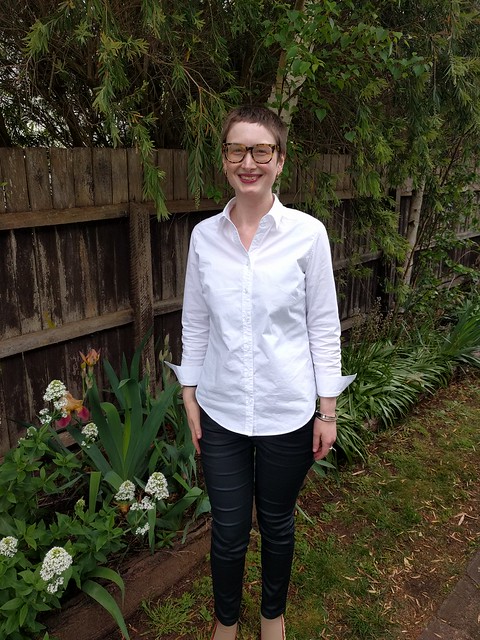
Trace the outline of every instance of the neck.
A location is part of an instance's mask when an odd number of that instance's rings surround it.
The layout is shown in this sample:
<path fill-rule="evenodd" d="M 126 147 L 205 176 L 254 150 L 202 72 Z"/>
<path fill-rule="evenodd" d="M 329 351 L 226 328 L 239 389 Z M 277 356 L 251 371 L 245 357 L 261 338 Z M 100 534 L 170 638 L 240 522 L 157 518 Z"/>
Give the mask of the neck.
<path fill-rule="evenodd" d="M 233 213 L 233 220 L 235 224 L 245 224 L 247 225 L 258 224 L 261 219 L 271 208 L 274 201 L 274 197 L 272 193 L 257 199 L 249 196 L 236 195 L 235 203 L 231 213 Z"/>
<path fill-rule="evenodd" d="M 259 199 L 237 197 L 234 205 L 230 213 L 230 218 L 237 229 L 240 239 L 247 252 L 251 245 L 261 219 L 270 209 L 273 203 L 273 195 L 270 193 L 267 197 Z"/>

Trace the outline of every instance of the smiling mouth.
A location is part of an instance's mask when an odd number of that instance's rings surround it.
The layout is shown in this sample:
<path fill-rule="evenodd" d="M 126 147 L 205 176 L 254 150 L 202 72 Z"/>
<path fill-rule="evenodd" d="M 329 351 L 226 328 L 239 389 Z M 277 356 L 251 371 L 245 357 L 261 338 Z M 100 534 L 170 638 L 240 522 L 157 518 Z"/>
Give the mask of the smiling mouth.
<path fill-rule="evenodd" d="M 260 176 L 259 174 L 239 174 L 239 179 L 243 182 L 253 183 L 257 181 Z"/>

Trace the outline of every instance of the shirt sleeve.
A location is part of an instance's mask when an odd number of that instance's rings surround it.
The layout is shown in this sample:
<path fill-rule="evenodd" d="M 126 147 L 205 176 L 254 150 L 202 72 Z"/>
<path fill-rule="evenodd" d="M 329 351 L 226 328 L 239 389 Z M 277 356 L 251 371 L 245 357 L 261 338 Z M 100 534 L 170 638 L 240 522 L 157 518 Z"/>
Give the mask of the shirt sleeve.
<path fill-rule="evenodd" d="M 340 345 L 341 329 L 339 317 L 330 246 L 326 230 L 322 224 L 317 237 L 314 242 L 305 273 L 307 327 L 315 375 L 317 395 L 321 397 L 336 397 L 355 379 L 356 375 L 342 376 L 341 371 L 341 349 Z"/>
<path fill-rule="evenodd" d="M 195 244 L 195 229 L 191 237 L 186 270 L 182 317 L 182 358 L 180 366 L 166 363 L 174 372 L 181 385 L 188 386 L 196 386 L 200 378 L 209 339 L 209 314 L 203 294 L 199 268 L 199 258 Z"/>

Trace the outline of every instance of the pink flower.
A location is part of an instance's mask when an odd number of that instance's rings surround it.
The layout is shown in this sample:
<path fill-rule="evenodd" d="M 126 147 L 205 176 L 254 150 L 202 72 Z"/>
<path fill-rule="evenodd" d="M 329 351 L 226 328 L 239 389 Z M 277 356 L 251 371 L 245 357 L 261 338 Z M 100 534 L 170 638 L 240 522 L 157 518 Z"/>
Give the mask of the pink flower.
<path fill-rule="evenodd" d="M 63 417 L 56 421 L 56 426 L 59 428 L 63 428 L 67 426 L 71 421 L 71 416 L 69 413 L 67 416 Z"/>
<path fill-rule="evenodd" d="M 66 403 L 63 408 L 63 411 L 67 414 L 55 422 L 57 426 L 61 428 L 66 427 L 71 421 L 71 414 L 75 413 L 78 419 L 82 421 L 86 421 L 89 417 L 89 412 L 87 408 L 83 405 L 83 400 L 79 399 L 75 399 L 70 392 L 67 392 L 64 397 L 66 401 Z"/>
<path fill-rule="evenodd" d="M 89 419 L 90 414 L 88 410 L 85 406 L 82 406 L 77 412 L 77 416 L 80 420 L 85 421 Z"/>

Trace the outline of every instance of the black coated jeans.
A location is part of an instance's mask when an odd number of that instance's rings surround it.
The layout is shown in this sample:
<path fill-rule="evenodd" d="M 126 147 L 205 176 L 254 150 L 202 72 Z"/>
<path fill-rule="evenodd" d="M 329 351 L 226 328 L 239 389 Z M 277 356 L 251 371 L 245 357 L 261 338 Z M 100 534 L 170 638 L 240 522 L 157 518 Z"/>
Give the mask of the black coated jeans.
<path fill-rule="evenodd" d="M 313 462 L 312 444 L 313 434 L 313 418 L 303 427 L 289 434 L 270 436 L 245 436 L 226 430 L 201 410 L 202 437 L 200 441 L 203 471 L 212 509 L 211 567 L 216 616 L 223 625 L 232 625 L 237 622 L 240 612 L 245 559 L 250 537 L 254 497 L 261 540 L 262 578 L 262 592 L 261 613 L 265 618 L 272 619 L 284 613 L 285 609 L 294 551 L 294 510 L 297 497 L 306 475 Z"/>

